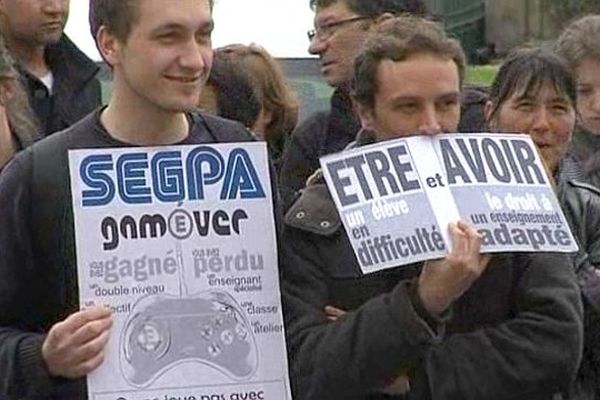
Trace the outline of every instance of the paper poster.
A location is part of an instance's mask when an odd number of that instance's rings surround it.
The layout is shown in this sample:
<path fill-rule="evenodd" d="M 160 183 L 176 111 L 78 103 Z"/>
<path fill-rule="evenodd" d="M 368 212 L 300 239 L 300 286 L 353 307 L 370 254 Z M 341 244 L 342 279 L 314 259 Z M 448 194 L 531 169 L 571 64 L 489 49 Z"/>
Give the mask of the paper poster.
<path fill-rule="evenodd" d="M 225 144 L 140 148 L 78 150 L 69 152 L 75 224 L 80 306 L 105 305 L 113 310 L 113 325 L 104 363 L 88 377 L 89 398 L 93 400 L 272 400 L 291 399 L 289 383 L 278 277 L 276 239 L 267 155 L 264 143 Z"/>
<path fill-rule="evenodd" d="M 323 157 L 321 163 L 325 178 L 359 263 L 364 273 L 442 257 L 448 253 L 451 245 L 447 227 L 449 223 L 461 219 L 474 225 L 483 236 L 482 252 L 531 251 L 573 252 L 577 250 L 577 245 L 562 212 L 535 146 L 527 135 L 515 134 L 444 134 L 433 136 L 415 136 L 386 141 Z"/>

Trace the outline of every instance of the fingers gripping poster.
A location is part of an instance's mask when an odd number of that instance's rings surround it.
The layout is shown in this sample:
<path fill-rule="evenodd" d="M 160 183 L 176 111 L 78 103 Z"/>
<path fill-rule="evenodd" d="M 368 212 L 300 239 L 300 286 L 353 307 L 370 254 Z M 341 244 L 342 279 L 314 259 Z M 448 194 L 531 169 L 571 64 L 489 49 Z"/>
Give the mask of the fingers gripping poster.
<path fill-rule="evenodd" d="M 99 304 L 111 308 L 113 322 L 103 364 L 88 376 L 88 398 L 95 400 L 260 400 L 291 399 L 289 388 L 277 266 L 276 237 L 267 157 L 264 143 L 229 144 L 140 148 L 77 150 L 69 153 L 81 308 Z"/>

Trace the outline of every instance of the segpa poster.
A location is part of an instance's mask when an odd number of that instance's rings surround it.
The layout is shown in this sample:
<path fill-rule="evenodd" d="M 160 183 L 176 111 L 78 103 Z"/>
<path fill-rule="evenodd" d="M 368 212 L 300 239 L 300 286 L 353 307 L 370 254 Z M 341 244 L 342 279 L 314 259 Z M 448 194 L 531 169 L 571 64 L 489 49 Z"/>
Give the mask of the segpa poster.
<path fill-rule="evenodd" d="M 229 144 L 140 148 L 78 150 L 69 152 L 81 307 L 104 305 L 112 310 L 113 324 L 104 363 L 88 376 L 89 398 L 95 400 L 163 400 L 178 399 L 195 400 L 290 399 L 287 365 L 277 268 L 277 253 L 270 179 L 265 143 Z"/>

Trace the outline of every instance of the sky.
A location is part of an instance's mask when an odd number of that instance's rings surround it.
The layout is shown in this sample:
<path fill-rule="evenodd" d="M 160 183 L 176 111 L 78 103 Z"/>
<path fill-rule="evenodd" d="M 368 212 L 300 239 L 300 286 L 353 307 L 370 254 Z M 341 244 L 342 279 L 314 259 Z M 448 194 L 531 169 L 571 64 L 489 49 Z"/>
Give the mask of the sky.
<path fill-rule="evenodd" d="M 309 0 L 215 0 L 215 6 L 213 15 L 215 22 L 215 29 L 213 35 L 213 48 L 233 43 L 256 43 L 262 45 L 275 57 L 307 57 L 308 40 L 305 32 L 312 27 L 313 14 L 309 7 Z M 94 60 L 100 59 L 89 31 L 88 20 L 88 0 L 71 0 L 70 14 L 66 29 L 67 33 L 80 48 Z"/>

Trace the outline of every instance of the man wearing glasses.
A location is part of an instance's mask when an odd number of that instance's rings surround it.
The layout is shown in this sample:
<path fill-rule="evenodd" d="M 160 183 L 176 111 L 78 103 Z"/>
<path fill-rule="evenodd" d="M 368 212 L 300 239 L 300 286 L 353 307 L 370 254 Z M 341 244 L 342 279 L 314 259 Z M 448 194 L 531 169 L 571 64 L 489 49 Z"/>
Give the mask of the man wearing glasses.
<path fill-rule="evenodd" d="M 360 127 L 358 120 L 353 111 L 351 102 L 348 94 L 354 59 L 368 34 L 375 26 L 395 15 L 406 13 L 421 16 L 427 15 L 427 10 L 422 0 L 310 0 L 310 6 L 315 12 L 314 29 L 308 31 L 309 53 L 319 56 L 322 74 L 329 85 L 335 88 L 329 111 L 315 113 L 297 127 L 283 156 L 280 178 L 280 188 L 284 207 L 288 207 L 295 197 L 295 193 L 305 186 L 306 179 L 319 167 L 319 157 L 342 150 L 347 144 L 353 140 Z"/>

